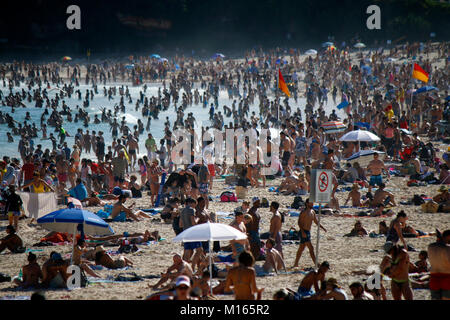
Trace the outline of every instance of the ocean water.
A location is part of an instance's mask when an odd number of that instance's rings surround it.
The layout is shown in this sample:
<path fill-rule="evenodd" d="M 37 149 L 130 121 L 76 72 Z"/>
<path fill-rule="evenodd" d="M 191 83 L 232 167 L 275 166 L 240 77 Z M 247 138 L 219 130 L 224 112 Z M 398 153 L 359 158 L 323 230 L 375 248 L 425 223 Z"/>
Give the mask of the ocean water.
<path fill-rule="evenodd" d="M 95 113 L 101 119 L 101 108 L 114 111 L 113 107 L 120 102 L 120 95 L 116 95 L 113 100 L 108 101 L 103 92 L 103 85 L 98 85 L 98 92 L 90 102 L 90 106 L 84 109 L 89 113 L 91 121 L 88 128 L 84 127 L 82 122 L 77 123 L 64 121 L 63 127 L 71 135 L 65 139 L 71 149 L 74 143 L 74 137 L 78 128 L 82 128 L 84 133 L 87 128 L 90 133 L 94 131 L 103 131 L 106 146 L 111 145 L 112 141 L 109 123 L 92 124 Z M 128 125 L 131 130 L 140 118 L 146 128 L 147 118 L 143 118 L 141 112 L 142 105 L 137 112 L 134 105 L 139 97 L 139 92 L 144 90 L 142 86 L 133 87 L 129 85 L 129 91 L 133 101 L 130 105 L 125 98 L 126 113 L 118 113 L 118 123 L 125 116 Z M 27 108 L 15 108 L 14 113 L 11 113 L 11 107 L 0 105 L 0 111 L 10 114 L 17 122 L 24 123 L 26 112 L 30 112 L 32 120 L 28 122 L 35 122 L 39 130 L 40 130 L 40 118 L 45 109 L 34 107 L 35 103 L 24 101 Z M 160 112 L 158 120 L 152 119 L 149 132 L 153 135 L 158 145 L 160 140 L 164 135 L 164 123 L 169 116 L 171 127 L 176 119 L 173 102 L 167 111 Z M 5 124 L 0 124 L 0 156 L 20 157 L 18 150 L 18 142 L 21 136 L 13 136 L 14 142 L 9 144 L 6 133 L 12 130 Z M 196 120 L 198 127 L 211 125 L 209 118 L 209 107 L 205 108 L 200 104 L 188 107 L 185 111 L 185 118 L 188 112 L 192 112 Z M 223 115 L 223 105 L 231 106 L 233 101 L 228 98 L 228 92 L 222 89 L 219 94 L 219 107 L 215 112 L 221 111 Z M 41 144 L 43 151 L 47 148 L 52 150 L 51 140 L 42 140 L 42 131 L 39 131 L 38 138 L 34 138 L 34 146 Z M 64 97 L 66 104 L 74 110 L 77 105 L 82 107 L 83 101 L 78 99 L 76 93 L 70 98 Z M 161 83 L 146 84 L 148 87 L 145 96 L 149 97 L 158 95 L 158 88 L 163 87 Z M 297 104 L 292 98 L 289 103 L 293 109 L 300 108 L 304 120 L 304 108 L 306 104 L 306 98 L 299 98 Z M 145 142 L 148 132 L 144 128 L 144 133 L 139 138 L 139 157 L 146 155 Z M 254 111 L 259 116 L 259 99 L 255 97 L 255 103 L 250 106 L 250 113 Z M 328 104 L 324 108 L 328 115 L 335 106 L 329 94 Z M 80 89 L 84 100 L 86 89 L 93 90 L 91 85 L 81 85 L 74 90 Z M 49 99 L 54 98 L 58 90 L 47 90 Z M 96 159 L 93 151 L 89 154 L 83 152 L 82 157 Z M 52 131 L 57 138 L 54 127 L 47 126 L 47 137 Z M 13 89 L 14 93 L 28 88 L 22 85 Z M 6 87 L 0 86 L 0 90 L 7 95 L 10 90 Z M 344 110 L 335 110 L 339 117 L 344 118 Z M 224 117 L 225 125 L 234 119 Z M 196 85 L 201 95 L 205 92 Z M 184 91 L 180 91 L 180 98 Z M 210 99 L 209 105 L 214 100 Z M 106 84 L 107 89 L 111 86 Z"/>

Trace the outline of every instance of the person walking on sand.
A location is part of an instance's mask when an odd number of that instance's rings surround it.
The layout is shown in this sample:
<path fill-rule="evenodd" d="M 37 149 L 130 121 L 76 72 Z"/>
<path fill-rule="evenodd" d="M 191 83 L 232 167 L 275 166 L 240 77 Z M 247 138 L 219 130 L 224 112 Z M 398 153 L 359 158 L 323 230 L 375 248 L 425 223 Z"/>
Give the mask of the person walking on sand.
<path fill-rule="evenodd" d="M 300 229 L 300 244 L 295 260 L 293 267 L 294 268 L 298 267 L 298 263 L 305 247 L 308 247 L 309 252 L 313 262 L 314 264 L 316 259 L 314 252 L 314 249 L 311 243 L 311 237 L 310 233 L 312 222 L 313 222 L 317 225 L 319 225 L 316 215 L 313 209 L 313 203 L 309 201 L 309 197 L 305 203 L 305 209 L 300 213 L 298 221 L 298 225 Z M 326 232 L 327 230 L 321 225 L 319 226 Z"/>

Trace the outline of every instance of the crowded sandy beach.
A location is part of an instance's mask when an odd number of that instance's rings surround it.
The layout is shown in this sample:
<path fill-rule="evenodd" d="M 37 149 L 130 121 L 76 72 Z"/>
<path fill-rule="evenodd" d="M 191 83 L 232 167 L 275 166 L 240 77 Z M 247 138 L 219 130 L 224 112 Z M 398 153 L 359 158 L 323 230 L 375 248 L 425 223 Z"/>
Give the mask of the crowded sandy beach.
<path fill-rule="evenodd" d="M 0 64 L 0 158 L 1 204 L 0 227 L 0 299 L 29 299 L 32 295 L 51 300 L 145 300 L 432 300 L 450 299 L 450 149 L 449 88 L 450 44 L 446 42 L 407 43 L 372 49 L 358 40 L 346 44 L 324 43 L 316 50 L 282 49 L 246 51 L 240 58 L 230 58 L 219 52 L 204 60 L 178 55 L 166 58 L 155 53 L 144 56 L 130 56 L 126 61 L 106 60 L 99 62 L 76 61 L 68 56 L 50 63 L 30 63 L 19 61 Z M 216 223 L 229 226 L 228 233 L 237 235 L 230 241 L 176 241 L 191 229 Z M 179 146 L 194 134 L 203 137 L 214 129 L 226 141 L 226 131 L 241 129 L 246 135 L 231 137 L 235 150 L 231 152 L 232 163 L 225 161 L 224 147 L 207 140 L 188 141 L 188 150 Z M 313 201 L 312 188 L 314 172 L 329 171 L 330 200 L 320 204 Z M 80 270 L 80 289 L 69 286 L 72 264 Z M 47 215 L 58 209 L 65 222 L 50 221 Z M 75 211 L 84 209 L 94 215 L 87 220 Z"/>

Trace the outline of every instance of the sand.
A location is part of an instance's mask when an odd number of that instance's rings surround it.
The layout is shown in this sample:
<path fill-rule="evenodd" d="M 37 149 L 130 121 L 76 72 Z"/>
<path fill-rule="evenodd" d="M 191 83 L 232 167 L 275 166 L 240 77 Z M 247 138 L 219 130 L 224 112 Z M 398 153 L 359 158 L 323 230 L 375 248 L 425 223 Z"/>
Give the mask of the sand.
<path fill-rule="evenodd" d="M 351 272 L 365 270 L 371 265 L 378 265 L 383 257 L 382 246 L 386 238 L 348 238 L 342 236 L 351 230 L 356 218 L 322 216 L 321 222 L 329 232 L 325 233 L 321 230 L 320 261 L 328 260 L 332 269 L 327 273 L 327 277 L 335 277 L 350 295 L 348 286 L 352 281 L 367 279 L 367 276 L 355 275 Z M 117 275 L 122 272 L 135 272 L 140 276 L 156 275 L 165 271 L 172 261 L 172 252 L 182 253 L 182 245 L 171 241 L 175 235 L 170 224 L 149 220 L 142 222 L 118 222 L 110 224 L 116 233 L 131 232 L 138 232 L 158 230 L 165 240 L 149 246 L 140 246 L 141 252 L 127 255 L 136 266 L 126 271 L 116 270 L 104 270 L 96 271 L 104 278 Z M 86 288 L 72 290 L 46 290 L 47 299 L 78 299 L 82 300 L 113 299 L 142 299 L 154 292 L 148 286 L 156 283 L 159 279 L 147 279 L 137 282 L 91 284 Z M 399 205 L 393 211 L 406 210 L 411 226 L 426 232 L 433 232 L 436 227 L 442 230 L 450 228 L 449 214 L 441 213 L 422 213 L 420 207 Z M 257 286 L 265 288 L 262 299 L 270 299 L 278 289 L 287 287 L 295 289 L 303 278 L 302 274 L 280 275 L 275 276 L 257 277 Z M 394 190 L 398 202 L 407 200 L 414 194 L 424 194 L 431 196 L 437 193 L 439 186 L 433 185 L 426 187 L 406 187 L 406 178 L 393 177 L 388 184 L 388 189 Z M 255 196 L 265 197 L 270 201 L 279 201 L 281 205 L 280 211 L 290 211 L 286 207 L 292 203 L 293 196 L 279 196 L 267 190 L 272 186 L 278 186 L 282 179 L 268 180 L 266 188 L 248 188 L 248 200 Z M 4 251 L 0 256 L 0 271 L 13 277 L 18 275 L 21 266 L 26 264 L 26 254 L 13 254 Z M 39 226 L 28 226 L 30 219 L 20 220 L 19 233 L 28 249 L 48 232 Z M 36 247 L 32 249 L 42 249 L 42 252 L 35 252 L 41 266 L 48 258 L 51 251 L 55 250 L 64 255 L 71 253 L 71 244 L 62 246 Z M 0 283 L 0 297 L 7 295 L 31 295 L 30 291 L 23 291 L 12 288 L 12 283 Z M 283 246 L 286 263 L 288 267 L 292 266 L 298 246 L 296 243 Z M 379 218 L 361 217 L 360 219 L 367 230 L 377 230 L 380 220 L 389 221 L 393 218 Z M 210 211 L 232 211 L 239 203 L 221 203 L 215 199 L 210 204 Z M 425 250 L 435 237 L 416 239 L 407 239 L 407 243 L 419 250 Z M 262 208 L 258 211 L 261 215 L 261 232 L 268 232 L 271 214 L 268 208 Z M 300 268 L 313 267 L 313 262 L 306 250 L 300 259 Z M 214 183 L 213 194 L 217 195 L 227 187 L 223 179 L 216 179 Z M 297 217 L 286 217 L 282 230 L 288 230 L 292 227 L 297 228 Z M 148 208 L 150 202 L 148 196 L 127 201 L 136 201 L 136 207 Z M 414 299 L 430 299 L 429 290 L 414 290 Z M 337 196 L 342 205 L 345 200 L 348 192 L 338 192 Z M 418 252 L 410 252 L 410 258 L 413 262 L 418 260 Z M 312 244 L 316 245 L 316 229 L 313 225 L 312 233 Z M 7 221 L 0 221 L 0 231 L 3 236 Z M 343 213 L 355 213 L 361 209 L 343 209 Z M 219 217 L 219 222 L 230 224 L 232 220 Z M 391 299 L 390 286 L 385 280 L 389 299 Z M 90 207 L 87 209 L 96 212 L 101 207 Z M 219 296 L 220 299 L 230 299 L 232 296 Z M 229 244 L 223 241 L 222 245 Z M 370 252 L 375 249 L 379 252 Z M 118 249 L 116 247 L 106 249 Z M 264 262 L 256 262 L 260 265 Z"/>

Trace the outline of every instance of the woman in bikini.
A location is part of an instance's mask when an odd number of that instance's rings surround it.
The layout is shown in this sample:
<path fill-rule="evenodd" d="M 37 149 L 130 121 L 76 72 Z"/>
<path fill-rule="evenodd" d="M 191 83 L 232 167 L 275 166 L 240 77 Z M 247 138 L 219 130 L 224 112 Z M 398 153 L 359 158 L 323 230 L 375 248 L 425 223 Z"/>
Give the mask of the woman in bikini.
<path fill-rule="evenodd" d="M 76 185 L 76 180 L 78 172 L 77 166 L 75 164 L 75 159 L 73 158 L 71 158 L 69 162 L 68 177 L 69 180 L 71 184 L 71 188 L 74 188 Z"/>
<path fill-rule="evenodd" d="M 103 246 L 98 246 L 96 249 L 95 257 L 95 261 L 96 265 L 101 265 L 107 268 L 112 269 L 118 269 L 123 268 L 129 266 L 133 266 L 133 262 L 127 258 L 121 255 L 118 259 L 114 260 L 108 253 L 107 254 Z"/>
<path fill-rule="evenodd" d="M 244 250 L 239 256 L 239 266 L 230 269 L 227 276 L 225 287 L 225 292 L 230 292 L 232 286 L 235 296 L 235 300 L 260 300 L 264 288 L 258 289 L 256 285 L 256 273 L 254 268 L 252 267 L 254 263 L 254 259 L 250 252 Z"/>
<path fill-rule="evenodd" d="M 140 175 L 141 177 L 141 185 L 144 186 L 147 180 L 147 167 L 143 159 L 141 157 L 138 161 Z"/>
<path fill-rule="evenodd" d="M 50 190 L 55 193 L 55 190 L 46 182 L 42 179 L 41 180 L 40 175 L 38 171 L 35 171 L 33 175 L 33 180 L 28 184 L 21 187 L 19 188 L 21 189 L 25 189 L 29 187 L 31 187 L 30 189 L 32 193 L 43 193 L 49 190 Z"/>

